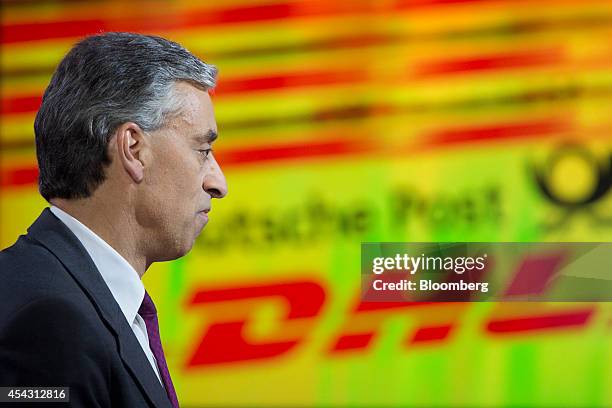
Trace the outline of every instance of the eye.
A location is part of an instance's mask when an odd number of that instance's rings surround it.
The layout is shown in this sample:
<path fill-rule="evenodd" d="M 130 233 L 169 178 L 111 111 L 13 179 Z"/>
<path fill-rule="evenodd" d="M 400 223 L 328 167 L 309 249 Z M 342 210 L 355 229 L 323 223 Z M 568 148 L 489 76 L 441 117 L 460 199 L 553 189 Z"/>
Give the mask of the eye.
<path fill-rule="evenodd" d="M 207 149 L 199 150 L 198 151 L 205 159 L 208 158 L 209 154 L 212 152 L 212 148 Z"/>

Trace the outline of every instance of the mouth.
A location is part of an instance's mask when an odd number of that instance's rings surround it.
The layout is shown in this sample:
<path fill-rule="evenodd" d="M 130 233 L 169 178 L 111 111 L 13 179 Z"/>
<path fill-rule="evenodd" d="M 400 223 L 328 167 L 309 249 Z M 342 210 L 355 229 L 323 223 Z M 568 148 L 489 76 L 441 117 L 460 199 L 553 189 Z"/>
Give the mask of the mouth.
<path fill-rule="evenodd" d="M 196 217 L 202 221 L 204 225 L 207 224 L 209 215 L 208 215 L 212 208 L 211 207 L 210 203 L 208 203 L 208 204 L 204 206 L 196 213 Z"/>
<path fill-rule="evenodd" d="M 210 210 L 211 209 L 208 209 L 201 211 L 197 213 L 197 217 L 203 220 L 205 223 L 208 222 L 208 213 Z"/>

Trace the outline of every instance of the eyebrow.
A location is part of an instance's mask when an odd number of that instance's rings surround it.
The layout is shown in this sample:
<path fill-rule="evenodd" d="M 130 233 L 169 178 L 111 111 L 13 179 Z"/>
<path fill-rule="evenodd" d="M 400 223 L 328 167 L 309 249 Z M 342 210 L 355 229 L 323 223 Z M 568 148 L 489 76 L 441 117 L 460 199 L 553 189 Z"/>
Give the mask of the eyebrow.
<path fill-rule="evenodd" d="M 204 134 L 200 134 L 196 136 L 195 137 L 196 140 L 203 143 L 211 143 L 216 140 L 218 136 L 217 132 L 216 132 L 211 129 L 210 129 Z"/>

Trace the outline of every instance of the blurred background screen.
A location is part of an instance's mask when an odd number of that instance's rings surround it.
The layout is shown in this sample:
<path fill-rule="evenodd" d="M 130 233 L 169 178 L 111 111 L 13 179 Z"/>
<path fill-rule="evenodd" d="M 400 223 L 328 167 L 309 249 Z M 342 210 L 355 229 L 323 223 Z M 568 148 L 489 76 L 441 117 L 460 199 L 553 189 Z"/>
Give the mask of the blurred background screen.
<path fill-rule="evenodd" d="M 460 407 L 469 406 L 612 406 L 612 306 L 608 303 L 360 303 L 359 280 L 360 242 L 377 241 L 609 241 L 612 236 L 612 2 L 591 0 L 521 1 L 446 0 L 226 1 L 89 1 L 15 0 L 2 2 L 0 162 L 0 248 L 10 246 L 47 204 L 38 194 L 33 121 L 44 90 L 58 61 L 80 37 L 105 31 L 130 31 L 160 35 L 178 42 L 220 70 L 214 101 L 220 136 L 216 144 L 217 157 L 227 177 L 230 191 L 226 199 L 215 202 L 210 222 L 187 257 L 154 265 L 143 278 L 158 305 L 166 354 L 181 403 L 189 407 L 252 406 L 368 406 Z"/>

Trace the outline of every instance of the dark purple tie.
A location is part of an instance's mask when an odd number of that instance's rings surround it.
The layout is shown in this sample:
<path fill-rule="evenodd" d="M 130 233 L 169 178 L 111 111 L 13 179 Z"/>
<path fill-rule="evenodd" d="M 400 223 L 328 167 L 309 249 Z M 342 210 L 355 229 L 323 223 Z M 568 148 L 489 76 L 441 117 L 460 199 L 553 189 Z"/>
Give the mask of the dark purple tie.
<path fill-rule="evenodd" d="M 149 341 L 150 348 L 156 360 L 160 375 L 169 398 L 174 408 L 178 408 L 179 406 L 177 398 L 165 359 L 160 337 L 156 308 L 149 294 L 145 291 L 144 298 L 138 312 L 145 322 Z"/>

